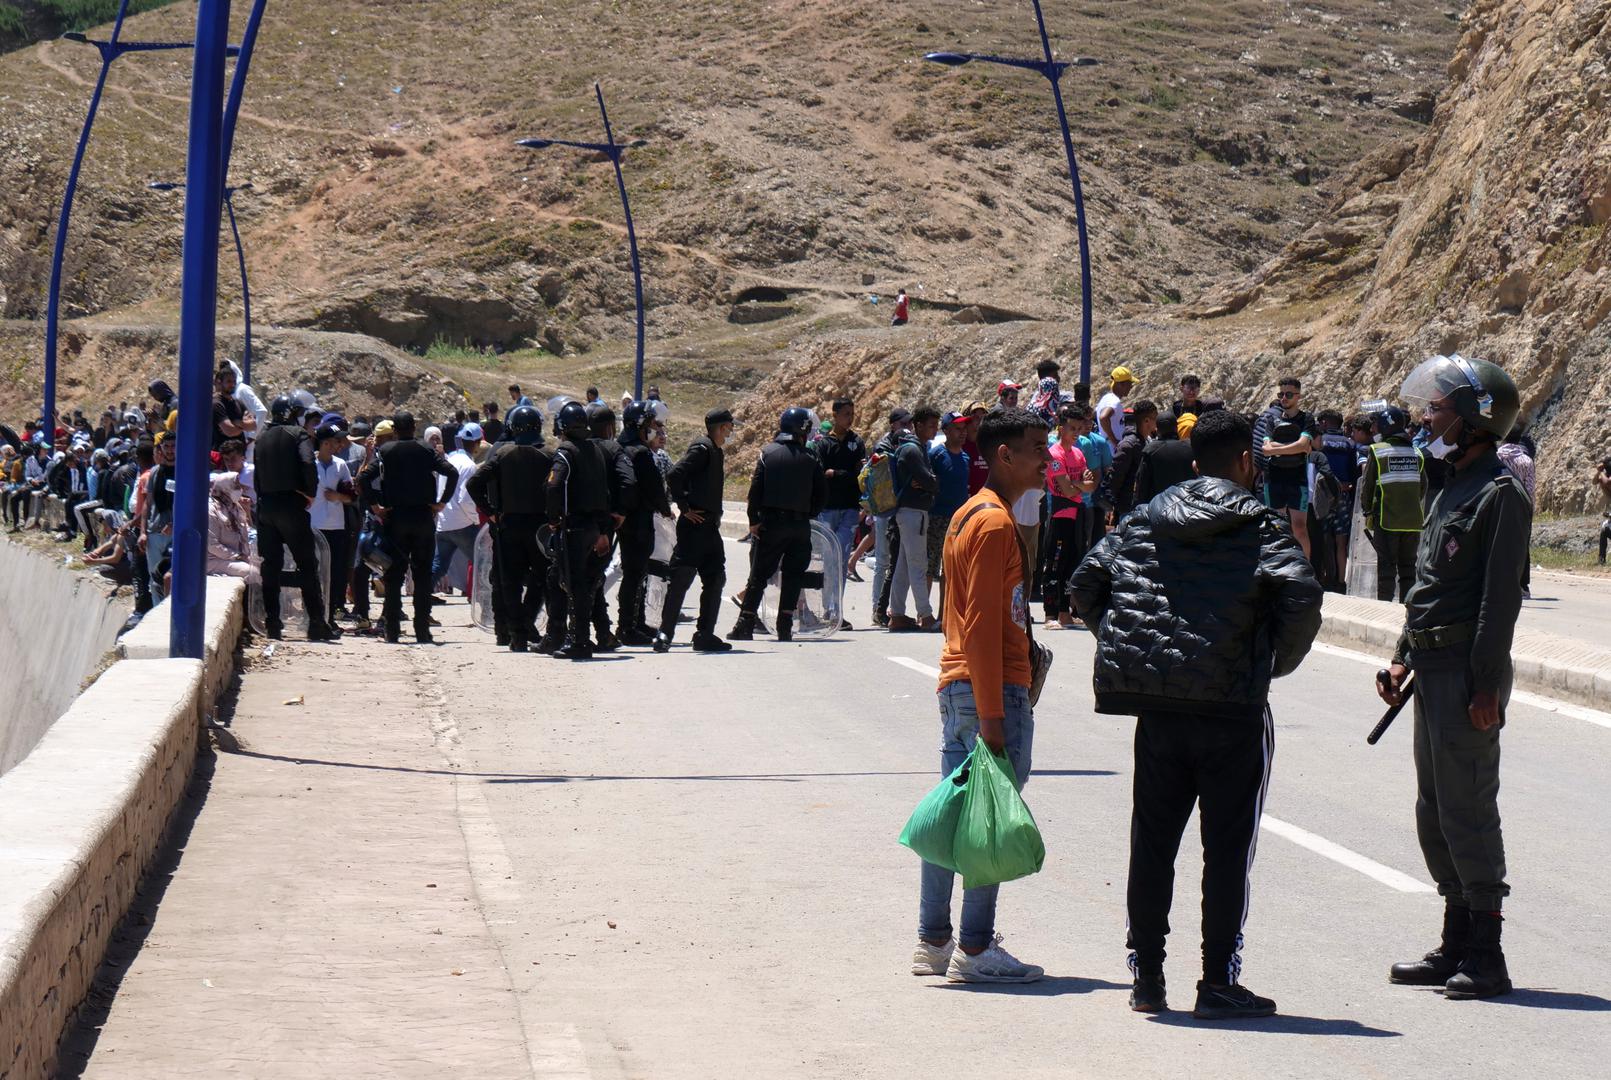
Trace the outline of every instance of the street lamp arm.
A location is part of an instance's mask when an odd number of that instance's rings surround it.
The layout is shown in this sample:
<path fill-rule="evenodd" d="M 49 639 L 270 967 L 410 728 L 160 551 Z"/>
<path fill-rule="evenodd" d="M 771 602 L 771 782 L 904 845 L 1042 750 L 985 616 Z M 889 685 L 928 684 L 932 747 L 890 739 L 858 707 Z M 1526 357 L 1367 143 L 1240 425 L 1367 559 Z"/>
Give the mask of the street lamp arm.
<path fill-rule="evenodd" d="M 531 138 L 517 141 L 516 145 L 530 149 L 544 149 L 554 146 L 563 146 L 593 152 L 603 153 L 614 158 L 624 147 L 617 145 L 576 141 L 560 139 Z"/>

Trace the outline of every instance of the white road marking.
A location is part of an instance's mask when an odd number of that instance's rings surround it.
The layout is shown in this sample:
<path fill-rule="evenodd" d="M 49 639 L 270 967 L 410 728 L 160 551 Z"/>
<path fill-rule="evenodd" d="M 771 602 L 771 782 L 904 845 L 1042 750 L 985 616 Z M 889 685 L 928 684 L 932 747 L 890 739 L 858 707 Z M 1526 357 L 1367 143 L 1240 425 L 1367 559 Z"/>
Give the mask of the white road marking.
<path fill-rule="evenodd" d="M 1511 702 L 1583 721 L 1611 730 L 1611 713 L 1554 699 L 1524 690 L 1512 689 Z M 1384 658 L 1345 648 L 1317 642 L 1313 647 L 1315 651 L 1366 664 L 1379 670 L 1386 664 Z"/>
<path fill-rule="evenodd" d="M 1412 877 L 1292 824 L 1274 818 L 1266 814 L 1261 817 L 1261 827 L 1288 840 L 1399 891 L 1409 893 L 1426 893 L 1435 891 L 1433 887 Z M 890 661 L 927 676 L 939 677 L 939 670 L 908 657 L 890 656 Z"/>
<path fill-rule="evenodd" d="M 934 678 L 940 677 L 940 670 L 910 658 L 897 656 L 892 656 L 887 658 L 897 664 L 924 675 Z"/>
<path fill-rule="evenodd" d="M 1266 814 L 1260 819 L 1262 828 L 1399 891 L 1407 893 L 1432 893 L 1436 890 L 1430 885 L 1292 824 L 1274 818 Z"/>

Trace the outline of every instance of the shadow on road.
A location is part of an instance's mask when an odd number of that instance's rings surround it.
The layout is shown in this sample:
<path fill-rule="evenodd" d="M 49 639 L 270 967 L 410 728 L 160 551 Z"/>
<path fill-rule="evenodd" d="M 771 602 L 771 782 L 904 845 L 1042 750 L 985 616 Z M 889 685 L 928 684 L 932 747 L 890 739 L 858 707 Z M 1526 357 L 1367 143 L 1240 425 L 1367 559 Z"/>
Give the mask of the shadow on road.
<path fill-rule="evenodd" d="M 642 775 L 616 774 L 535 774 L 472 772 L 447 769 L 431 769 L 306 758 L 263 753 L 239 748 L 237 743 L 220 741 L 220 750 L 242 757 L 290 764 L 415 774 L 458 776 L 474 779 L 484 779 L 493 784 L 549 784 L 608 781 L 731 781 L 796 783 L 814 779 L 902 777 L 906 776 L 929 777 L 939 775 L 932 770 L 787 773 Z M 1048 769 L 1033 772 L 1035 779 L 1053 777 L 1105 777 L 1118 775 L 1111 770 Z"/>
<path fill-rule="evenodd" d="M 1148 1020 L 1153 1023 L 1171 1026 L 1305 1036 L 1336 1036 L 1378 1038 L 1403 1037 L 1401 1032 L 1371 1027 L 1352 1020 L 1327 1019 L 1281 1014 L 1266 1018 L 1235 1020 L 1198 1020 L 1188 1011 L 1172 1012 L 1149 1015 Z"/>
<path fill-rule="evenodd" d="M 1544 989 L 1516 989 L 1511 994 L 1493 999 L 1488 1003 L 1498 1005 L 1508 1005 L 1551 1010 L 1598 1012 L 1611 1011 L 1611 999 L 1590 994 Z"/>
<path fill-rule="evenodd" d="M 1105 980 L 1068 976 L 1047 976 L 1036 982 L 1025 984 L 997 984 L 940 982 L 932 985 L 935 989 L 981 993 L 1007 994 L 1017 996 L 1044 997 L 1084 994 L 1102 990 L 1129 990 L 1130 984 L 1113 982 Z"/>

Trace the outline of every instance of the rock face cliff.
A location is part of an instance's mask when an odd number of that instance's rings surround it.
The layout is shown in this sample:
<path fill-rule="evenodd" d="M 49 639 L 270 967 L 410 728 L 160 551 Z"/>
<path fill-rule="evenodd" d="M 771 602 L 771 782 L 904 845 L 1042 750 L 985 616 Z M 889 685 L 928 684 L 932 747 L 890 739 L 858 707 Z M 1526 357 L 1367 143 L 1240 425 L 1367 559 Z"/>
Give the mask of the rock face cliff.
<path fill-rule="evenodd" d="M 1462 17 L 1462 34 L 1427 126 L 1418 138 L 1387 141 L 1360 159 L 1318 221 L 1247 277 L 1213 288 L 1175 311 L 1155 309 L 1106 321 L 1100 328 L 1095 366 L 1099 372 L 1122 360 L 1142 371 L 1142 395 L 1168 400 L 1180 372 L 1197 370 L 1237 408 L 1267 403 L 1279 373 L 1303 376 L 1309 403 L 1349 409 L 1364 399 L 1395 393 L 1408 370 L 1428 354 L 1456 351 L 1493 360 L 1514 374 L 1540 451 L 1538 494 L 1541 509 L 1574 513 L 1600 505 L 1589 481 L 1594 464 L 1611 452 L 1607 405 L 1611 400 L 1611 290 L 1606 229 L 1611 209 L 1611 0 L 1476 0 Z M 1066 371 L 1074 338 L 1066 324 L 999 334 L 995 328 L 945 327 L 892 347 L 887 336 L 814 343 L 757 394 L 757 427 L 790 395 L 812 401 L 838 383 L 867 392 L 867 413 L 892 401 L 944 394 L 943 407 L 980 395 L 1007 374 L 1023 379 L 1039 354 L 1062 354 Z"/>

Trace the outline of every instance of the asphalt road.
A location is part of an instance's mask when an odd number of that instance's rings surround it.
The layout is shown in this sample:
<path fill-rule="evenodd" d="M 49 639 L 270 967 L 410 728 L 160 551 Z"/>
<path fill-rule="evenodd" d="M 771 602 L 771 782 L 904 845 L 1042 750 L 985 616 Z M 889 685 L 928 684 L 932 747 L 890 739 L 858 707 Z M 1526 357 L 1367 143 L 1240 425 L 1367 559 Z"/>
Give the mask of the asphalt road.
<path fill-rule="evenodd" d="M 1045 633 L 1058 658 L 1036 718 L 1035 772 L 1025 792 L 1048 844 L 1044 871 L 1003 887 L 997 925 L 1012 952 L 1047 968 L 1044 982 L 1017 988 L 962 987 L 907 974 L 916 931 L 918 861 L 895 840 L 911 808 L 938 779 L 937 636 L 857 631 L 820 644 L 759 640 L 722 657 L 631 650 L 583 665 L 495 650 L 458 604 L 444 610 L 443 647 L 424 652 L 457 733 L 462 795 L 478 825 L 466 829 L 484 914 L 511 974 L 537 1075 L 615 1077 L 906 1077 L 946 1070 L 1049 1077 L 1525 1075 L 1604 1077 L 1611 1038 L 1611 951 L 1605 841 L 1611 737 L 1603 714 L 1515 705 L 1508 713 L 1502 795 L 1513 889 L 1505 937 L 1517 993 L 1495 1002 L 1460 1003 L 1386 982 L 1388 964 L 1433 945 L 1441 916 L 1413 835 L 1414 788 L 1407 717 L 1374 749 L 1363 738 L 1382 710 L 1370 688 L 1376 659 L 1322 647 L 1272 694 L 1278 734 L 1267 820 L 1257 853 L 1243 980 L 1281 1006 L 1277 1019 L 1220 1026 L 1191 1021 L 1200 863 L 1189 833 L 1179 864 L 1169 977 L 1173 1012 L 1147 1019 L 1125 1009 L 1124 904 L 1133 720 L 1092 713 L 1089 636 L 1079 631 Z M 868 585 L 852 585 L 850 619 L 866 626 Z M 747 549 L 729 543 L 729 578 L 742 578 Z"/>

